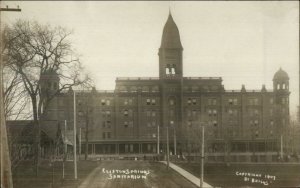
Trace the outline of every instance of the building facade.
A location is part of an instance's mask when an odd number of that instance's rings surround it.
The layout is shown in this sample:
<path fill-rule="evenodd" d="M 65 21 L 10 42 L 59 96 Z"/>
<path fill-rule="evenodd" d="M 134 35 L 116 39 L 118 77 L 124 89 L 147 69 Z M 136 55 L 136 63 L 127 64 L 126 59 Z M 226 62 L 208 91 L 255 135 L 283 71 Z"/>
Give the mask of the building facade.
<path fill-rule="evenodd" d="M 263 84 L 261 90 L 247 90 L 243 84 L 241 90 L 225 90 L 221 77 L 184 77 L 182 56 L 183 52 L 179 31 L 170 13 L 164 28 L 158 53 L 159 59 L 159 77 L 140 77 L 116 78 L 115 91 L 99 91 L 94 88 L 87 91 L 76 91 L 76 112 L 77 132 L 81 132 L 80 137 L 82 145 L 81 150 L 82 154 L 87 146 L 90 154 L 156 154 L 159 147 L 159 153 L 165 153 L 166 140 L 168 131 L 170 150 L 172 154 L 192 156 L 198 154 L 201 137 L 201 126 L 205 126 L 205 145 L 208 156 L 212 155 L 212 160 L 217 160 L 218 157 L 223 159 L 234 153 L 246 154 L 242 158 L 253 154 L 255 161 L 257 153 L 273 153 L 273 156 L 280 151 L 281 142 L 280 137 L 284 134 L 285 128 L 289 123 L 289 78 L 287 73 L 280 68 L 273 77 L 273 90 L 267 90 Z M 59 94 L 46 105 L 43 116 L 45 121 L 55 121 L 60 124 L 67 119 L 69 129 L 73 128 L 74 112 L 74 91 L 70 90 Z M 44 87 L 55 92 L 59 86 L 59 77 L 54 73 L 46 73 L 43 77 Z M 84 144 L 87 138 L 88 144 Z"/>

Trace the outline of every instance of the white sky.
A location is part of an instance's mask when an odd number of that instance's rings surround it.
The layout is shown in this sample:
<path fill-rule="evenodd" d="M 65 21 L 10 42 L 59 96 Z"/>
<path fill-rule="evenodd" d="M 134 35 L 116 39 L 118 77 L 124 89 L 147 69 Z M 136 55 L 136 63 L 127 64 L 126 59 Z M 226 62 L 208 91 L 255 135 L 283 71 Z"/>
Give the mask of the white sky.
<path fill-rule="evenodd" d="M 266 84 L 267 89 L 272 89 L 272 81 L 274 73 L 281 67 L 290 75 L 290 88 L 291 92 L 290 101 L 291 112 L 295 113 L 299 95 L 299 4 L 296 0 L 287 2 L 281 1 L 250 1 L 246 2 L 238 1 L 221 1 L 215 2 L 211 1 L 195 2 L 132 2 L 86 1 L 46 2 L 39 1 L 7 2 L 3 1 L 2 7 L 6 6 L 13 7 L 20 6 L 23 12 L 2 12 L 2 22 L 11 23 L 20 18 L 35 20 L 41 23 L 48 23 L 52 25 L 58 25 L 74 30 L 73 40 L 75 48 L 80 55 L 83 63 L 94 79 L 97 89 L 114 89 L 116 77 L 126 76 L 131 77 L 158 77 L 158 54 L 163 27 L 167 19 L 170 7 L 173 17 L 179 29 L 182 44 L 184 49 L 183 56 L 184 76 L 221 76 L 226 90 L 241 89 L 241 85 L 245 83 L 246 89 L 261 89 L 262 84 Z"/>

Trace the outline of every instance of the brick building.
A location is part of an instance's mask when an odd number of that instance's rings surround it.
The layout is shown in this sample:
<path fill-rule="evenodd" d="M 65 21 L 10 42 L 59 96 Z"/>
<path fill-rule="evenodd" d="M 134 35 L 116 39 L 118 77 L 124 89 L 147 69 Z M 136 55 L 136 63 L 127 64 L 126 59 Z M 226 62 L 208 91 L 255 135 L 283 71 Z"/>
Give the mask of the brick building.
<path fill-rule="evenodd" d="M 269 153 L 274 159 L 280 150 L 280 136 L 284 134 L 285 128 L 289 123 L 289 78 L 287 73 L 280 68 L 273 77 L 273 90 L 267 90 L 263 84 L 261 90 L 246 90 L 244 84 L 240 90 L 225 90 L 221 77 L 183 77 L 183 65 L 182 58 L 183 48 L 181 43 L 179 31 L 171 15 L 169 15 L 162 34 L 161 45 L 158 52 L 159 60 L 159 77 L 138 77 L 116 78 L 115 91 L 99 91 L 94 88 L 87 91 L 76 91 L 77 127 L 81 132 L 82 152 L 84 152 L 86 135 L 88 133 L 88 143 L 89 152 L 93 154 L 157 154 L 158 131 L 159 133 L 160 152 L 164 152 L 166 143 L 166 128 L 169 127 L 170 149 L 173 154 L 196 155 L 199 149 L 200 131 L 201 125 L 205 126 L 206 151 L 209 160 L 224 160 L 225 156 L 231 155 L 232 160 L 250 160 L 248 156 L 253 155 L 252 160 L 265 160 Z M 72 130 L 73 122 L 74 92 L 70 90 L 63 93 L 59 93 L 44 110 L 44 121 L 56 121 L 61 124 L 66 119 L 68 123 L 68 127 Z M 54 73 L 48 72 L 43 77 L 44 86 L 55 92 L 59 86 L 59 77 Z M 255 156 L 261 153 L 261 159 Z"/>

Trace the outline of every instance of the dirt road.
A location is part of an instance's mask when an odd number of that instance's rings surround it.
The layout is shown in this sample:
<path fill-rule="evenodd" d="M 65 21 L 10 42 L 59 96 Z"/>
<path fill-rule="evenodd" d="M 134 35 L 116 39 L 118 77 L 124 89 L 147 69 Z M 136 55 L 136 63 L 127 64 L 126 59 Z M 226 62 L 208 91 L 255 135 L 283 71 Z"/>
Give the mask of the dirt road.
<path fill-rule="evenodd" d="M 170 169 L 168 172 L 165 165 L 158 163 L 151 162 L 145 161 L 102 161 L 96 169 L 93 170 L 81 184 L 78 188 L 195 188 L 195 186 L 176 172 Z"/>

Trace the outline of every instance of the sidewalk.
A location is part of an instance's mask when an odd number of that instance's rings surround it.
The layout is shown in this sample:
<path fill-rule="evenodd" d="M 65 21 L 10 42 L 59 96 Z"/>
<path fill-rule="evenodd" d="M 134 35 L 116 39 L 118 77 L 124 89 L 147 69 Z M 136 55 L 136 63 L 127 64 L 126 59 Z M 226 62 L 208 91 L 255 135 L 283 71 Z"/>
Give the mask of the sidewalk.
<path fill-rule="evenodd" d="M 170 168 L 171 168 L 177 172 L 190 181 L 196 185 L 200 187 L 200 179 L 190 173 L 178 166 L 170 162 L 170 164 L 169 162 Z M 203 188 L 212 188 L 214 187 L 210 185 L 205 182 L 203 182 Z M 166 165 L 167 165 L 167 162 L 165 161 L 159 161 L 162 163 Z"/>

